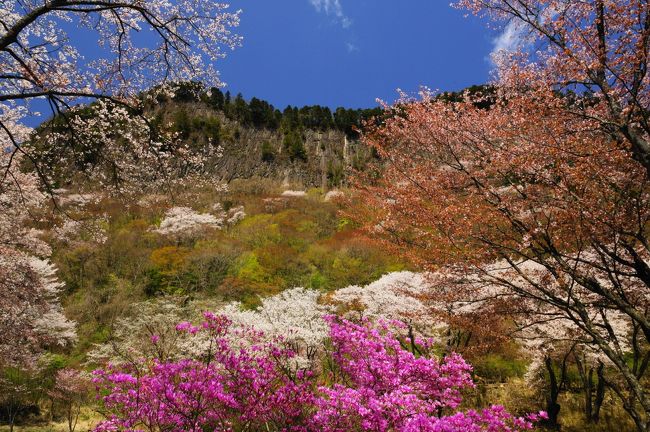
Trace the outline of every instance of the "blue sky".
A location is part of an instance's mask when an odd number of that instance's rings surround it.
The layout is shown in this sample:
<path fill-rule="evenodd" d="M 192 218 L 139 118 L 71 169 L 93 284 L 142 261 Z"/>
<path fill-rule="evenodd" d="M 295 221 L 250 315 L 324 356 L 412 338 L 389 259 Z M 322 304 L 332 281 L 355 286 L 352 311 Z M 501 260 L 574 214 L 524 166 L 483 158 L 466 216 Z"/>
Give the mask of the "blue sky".
<path fill-rule="evenodd" d="M 244 36 L 244 45 L 222 60 L 219 66 L 228 90 L 234 93 L 242 92 L 247 99 L 253 96 L 265 99 L 281 109 L 288 105 L 320 104 L 329 106 L 364 107 L 374 106 L 377 98 L 393 101 L 398 88 L 415 93 L 423 84 L 433 89 L 454 90 L 486 82 L 490 76 L 489 54 L 494 47 L 496 34 L 487 30 L 485 21 L 466 16 L 464 12 L 450 7 L 448 1 L 434 0 L 277 0 L 271 1 L 249 0 L 231 0 L 232 6 L 244 10 L 239 33 Z"/>
<path fill-rule="evenodd" d="M 456 90 L 489 81 L 492 67 L 489 54 L 496 48 L 510 48 L 518 43 L 520 30 L 508 27 L 502 32 L 489 31 L 486 22 L 453 8 L 443 0 L 247 0 L 228 0 L 233 10 L 242 9 L 241 25 L 236 31 L 244 37 L 243 46 L 231 52 L 216 65 L 228 90 L 234 95 L 240 92 L 248 99 L 255 97 L 267 100 L 282 111 L 286 106 L 321 105 L 332 107 L 363 108 L 376 106 L 379 98 L 391 103 L 397 98 L 397 88 L 414 95 L 423 85 L 435 90 Z M 96 35 L 70 25 L 70 35 L 76 36 L 78 46 L 89 60 L 98 55 Z M 31 106 L 43 112 L 43 117 L 29 116 L 27 125 L 36 126 L 51 114 L 47 105 L 39 100 Z"/>

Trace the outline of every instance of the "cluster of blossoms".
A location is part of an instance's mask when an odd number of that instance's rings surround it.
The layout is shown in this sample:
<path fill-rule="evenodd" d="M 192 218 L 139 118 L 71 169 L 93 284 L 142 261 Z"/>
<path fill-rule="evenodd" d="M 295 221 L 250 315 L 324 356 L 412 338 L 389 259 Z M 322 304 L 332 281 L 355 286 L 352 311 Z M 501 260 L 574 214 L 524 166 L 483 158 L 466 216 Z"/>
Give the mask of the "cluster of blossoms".
<path fill-rule="evenodd" d="M 297 197 L 304 197 L 308 194 L 304 191 L 288 190 L 286 190 L 282 192 L 281 196 L 284 197 L 296 198 Z"/>
<path fill-rule="evenodd" d="M 389 323 L 372 324 L 366 320 L 358 324 L 332 316 L 325 316 L 332 347 L 323 355 L 322 370 L 316 369 L 295 371 L 288 366 L 296 353 L 279 338 L 268 341 L 261 332 L 252 328 L 234 328 L 226 317 L 205 312 L 203 322 L 198 327 L 184 321 L 176 327 L 177 331 L 210 341 L 200 359 L 165 362 L 154 358 L 95 371 L 95 380 L 109 417 L 97 426 L 96 431 L 130 430 L 172 430 L 176 431 L 231 430 L 341 431 L 348 430 L 385 431 L 514 431 L 532 429 L 532 423 L 542 417 L 542 413 L 518 419 L 496 406 L 482 412 L 459 412 L 448 416 L 440 415 L 442 409 L 455 409 L 461 401 L 460 391 L 473 385 L 469 373 L 471 368 L 459 355 L 451 355 L 441 360 L 425 356 L 417 356 L 403 348 Z M 427 340 L 418 340 L 424 349 L 432 343 Z M 160 341 L 154 336 L 150 341 L 154 345 Z"/>
<path fill-rule="evenodd" d="M 246 214 L 243 206 L 236 206 L 238 207 L 231 208 L 228 212 L 226 222 L 229 225 L 234 225 L 243 220 L 246 216 Z"/>
<path fill-rule="evenodd" d="M 431 287 L 430 283 L 426 274 L 421 274 L 405 271 L 386 274 L 376 281 L 362 287 L 354 285 L 335 291 L 330 297 L 331 302 L 352 309 L 349 313 L 353 315 L 355 306 L 361 310 L 357 310 L 362 316 L 374 319 L 381 318 L 408 322 L 419 326 L 430 325 L 432 320 L 426 305 L 418 298 Z"/>
<path fill-rule="evenodd" d="M 103 244 L 109 239 L 105 227 L 108 226 L 108 218 L 104 216 L 95 219 L 79 220 L 66 219 L 59 225 L 53 227 L 50 232 L 56 240 L 67 243 L 86 241 L 96 244 Z"/>
<path fill-rule="evenodd" d="M 199 213 L 188 207 L 173 207 L 166 211 L 164 217 L 159 226 L 155 231 L 160 234 L 171 235 L 190 235 L 206 228 L 220 229 L 225 225 L 233 225 L 245 218 L 246 214 L 242 206 L 235 207 L 226 212 L 220 204 L 216 204 L 213 208 L 211 213 Z"/>
<path fill-rule="evenodd" d="M 5 174 L 0 178 L 0 335 L 0 363 L 19 365 L 24 366 L 35 361 L 43 349 L 52 346 L 70 344 L 76 337 L 73 323 L 64 316 L 58 300 L 58 294 L 63 285 L 56 277 L 56 270 L 47 259 L 51 253 L 51 248 L 39 237 L 42 233 L 28 227 L 33 212 L 43 201 L 45 196 L 38 190 L 38 181 L 35 175 L 21 172 L 18 168 L 20 164 L 20 156 L 2 152 L 0 156 L 0 171 Z"/>
<path fill-rule="evenodd" d="M 165 216 L 158 227 L 155 231 L 161 234 L 174 234 L 193 233 L 204 228 L 214 228 L 218 229 L 222 227 L 224 221 L 225 215 L 221 214 L 218 217 L 208 213 L 204 214 L 199 213 L 188 207 L 174 207 L 166 211 Z"/>
<path fill-rule="evenodd" d="M 182 299 L 167 298 L 132 304 L 124 316 L 117 319 L 112 325 L 110 341 L 104 344 L 97 344 L 88 354 L 89 362 L 98 365 L 109 361 L 115 363 L 131 363 L 141 358 L 154 357 L 160 360 L 177 359 L 184 353 L 181 348 L 182 336 L 175 329 L 176 324 L 180 321 L 197 318 L 192 311 L 198 307 L 210 307 L 211 305 L 197 305 L 193 302 L 186 302 Z M 156 345 L 149 343 L 155 337 Z"/>
<path fill-rule="evenodd" d="M 312 420 L 315 430 L 336 431 L 348 430 L 421 432 L 426 431 L 511 431 L 531 429 L 533 422 L 545 417 L 545 413 L 533 414 L 525 418 L 512 417 L 502 406 L 494 406 L 481 412 L 472 411 L 456 413 L 448 416 L 440 415 L 443 409 L 456 409 L 461 401 L 461 390 L 474 386 L 470 376 L 471 368 L 458 354 L 451 354 L 439 360 L 425 356 L 417 356 L 404 348 L 396 333 L 403 324 L 382 322 L 372 326 L 368 320 L 358 324 L 329 315 L 326 319 L 330 327 L 330 337 L 333 348 L 331 354 L 335 366 L 325 381 L 335 384 L 319 386 L 315 403 L 316 411 Z M 415 341 L 424 351 L 434 343 L 429 339 L 419 339 Z"/>
<path fill-rule="evenodd" d="M 309 367 L 322 348 L 328 333 L 328 328 L 322 317 L 333 310 L 327 305 L 319 303 L 321 292 L 302 288 L 292 288 L 274 296 L 263 299 L 260 307 L 255 310 L 245 310 L 239 302 L 230 303 L 218 312 L 228 317 L 236 327 L 253 326 L 264 333 L 267 338 L 282 337 L 295 353 L 294 362 L 297 368 Z"/>
<path fill-rule="evenodd" d="M 328 335 L 328 325 L 322 318 L 326 314 L 339 313 L 350 319 L 363 319 L 401 321 L 414 329 L 419 334 L 436 334 L 441 322 L 435 318 L 417 297 L 429 286 L 427 276 L 409 272 L 397 272 L 388 274 L 366 286 L 349 286 L 324 296 L 320 291 L 302 288 L 288 289 L 276 295 L 261 299 L 261 305 L 254 310 L 246 309 L 240 302 L 233 302 L 226 305 L 199 304 L 195 301 L 185 302 L 171 299 L 154 302 L 139 303 L 133 306 L 135 313 L 115 322 L 112 339 L 109 343 L 98 346 L 91 352 L 90 359 L 97 364 L 109 359 L 117 362 L 130 361 L 134 358 L 156 355 L 160 358 L 182 355 L 194 358 L 199 357 L 210 340 L 195 338 L 190 341 L 177 337 L 173 331 L 176 322 L 194 318 L 194 310 L 216 310 L 230 320 L 234 328 L 254 327 L 262 332 L 268 341 L 281 336 L 285 343 L 290 345 L 295 354 L 291 365 L 295 369 L 310 367 L 322 350 Z M 145 341 L 155 334 L 161 336 L 155 350 L 148 350 Z"/>

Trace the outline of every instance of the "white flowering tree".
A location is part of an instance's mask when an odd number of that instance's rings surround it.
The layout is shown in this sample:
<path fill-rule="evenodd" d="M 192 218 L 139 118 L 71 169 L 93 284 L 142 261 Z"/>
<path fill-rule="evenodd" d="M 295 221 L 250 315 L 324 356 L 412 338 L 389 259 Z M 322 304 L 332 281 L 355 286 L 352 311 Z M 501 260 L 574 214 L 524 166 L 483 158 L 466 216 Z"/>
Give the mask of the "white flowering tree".
<path fill-rule="evenodd" d="M 420 331 L 425 331 L 425 327 L 435 327 L 436 323 L 429 314 L 430 309 L 420 300 L 421 295 L 431 288 L 427 275 L 405 271 L 389 273 L 366 286 L 351 286 L 337 290 L 328 299 L 333 303 L 339 305 L 350 314 L 358 313 L 360 316 L 374 319 L 397 320 L 416 326 Z"/>
<path fill-rule="evenodd" d="M 629 362 L 630 372 L 641 377 L 646 373 L 650 357 L 642 340 L 641 330 L 628 315 L 617 309 L 603 307 L 594 294 L 581 289 L 577 282 L 568 277 L 555 279 L 550 278 L 544 266 L 533 260 L 494 261 L 480 269 L 467 266 L 456 269 L 458 274 L 441 272 L 429 275 L 430 291 L 421 298 L 433 315 L 439 316 L 462 332 L 472 334 L 487 343 L 478 347 L 480 351 L 488 351 L 496 344 L 512 338 L 521 346 L 531 360 L 527 375 L 528 382 L 544 390 L 549 417 L 546 424 L 556 428 L 560 411 L 559 396 L 568 388 L 567 375 L 570 368 L 576 369 L 582 381 L 586 421 L 597 423 L 606 388 L 625 400 L 624 380 L 614 372 L 621 366 L 617 361 Z M 610 281 L 600 273 L 589 269 L 595 259 L 593 254 L 584 251 L 581 255 L 567 256 L 575 271 L 583 271 L 603 286 L 614 290 L 614 283 L 621 283 L 624 277 Z M 554 296 L 556 304 L 548 304 L 533 293 L 524 291 L 529 286 L 538 286 Z M 568 286 L 574 301 L 580 305 L 579 313 L 561 306 L 565 300 L 562 293 Z M 602 350 L 603 344 L 611 351 Z M 585 320 L 590 325 L 585 328 Z"/>
<path fill-rule="evenodd" d="M 171 83 L 192 80 L 202 80 L 218 86 L 221 82 L 213 63 L 241 43 L 241 38 L 231 31 L 239 25 L 239 11 L 231 11 L 227 3 L 197 0 L 154 1 L 124 0 L 11 0 L 0 3 L 0 148 L 29 154 L 22 146 L 31 131 L 23 121 L 28 117 L 36 115 L 39 108 L 48 109 L 60 118 L 59 134 L 63 130 L 69 134 L 68 138 L 85 138 L 79 132 L 91 131 L 114 142 L 123 158 L 112 158 L 116 170 L 128 168 L 128 162 L 141 167 L 150 166 L 166 140 L 155 136 L 146 119 L 132 120 L 133 114 L 142 113 L 142 91 L 155 88 L 159 91 L 169 91 Z M 110 132 L 123 123 L 139 122 L 133 133 L 139 136 L 133 141 L 111 139 Z M 92 100 L 105 101 L 97 106 L 90 125 L 86 122 L 87 118 L 71 107 Z M 46 180 L 43 172 L 36 167 L 42 180 Z M 116 171 L 114 177 L 121 178 Z"/>
<path fill-rule="evenodd" d="M 112 324 L 110 338 L 106 343 L 99 344 L 88 353 L 88 360 L 93 364 L 103 364 L 108 361 L 117 363 L 134 362 L 141 358 L 153 357 L 164 361 L 175 359 L 182 354 L 181 345 L 182 335 L 174 329 L 179 322 L 198 318 L 201 305 L 178 298 L 166 298 L 133 304 L 126 313 Z"/>
<path fill-rule="evenodd" d="M 211 187 L 217 189 L 224 188 L 220 182 L 208 175 L 210 168 L 222 155 L 222 149 L 219 145 L 192 146 L 173 131 L 173 125 L 162 125 L 153 123 L 154 111 L 148 110 L 141 111 L 111 100 L 100 100 L 88 106 L 76 106 L 43 125 L 27 146 L 20 149 L 28 154 L 44 179 L 49 181 L 62 180 L 73 183 L 76 178 L 70 178 L 71 174 L 82 177 L 86 185 L 113 195 L 130 197 L 134 195 L 165 191 L 168 195 L 186 185 Z M 133 105 L 149 103 L 157 91 L 151 90 L 139 99 L 129 102 Z M 173 92 L 175 88 L 171 86 L 166 89 Z"/>
<path fill-rule="evenodd" d="M 155 228 L 155 232 L 167 235 L 189 235 L 206 228 L 220 229 L 223 225 L 226 218 L 226 213 L 219 209 L 215 210 L 216 215 L 209 213 L 199 213 L 188 207 L 172 207 L 166 211 L 164 217 L 161 222 L 159 227 Z"/>
<path fill-rule="evenodd" d="M 296 367 L 310 367 L 323 346 L 324 341 L 328 335 L 328 327 L 322 316 L 334 311 L 331 306 L 320 302 L 321 292 L 300 287 L 286 290 L 277 295 L 262 299 L 262 304 L 255 310 L 247 310 L 238 302 L 230 303 L 218 312 L 228 317 L 234 325 L 241 328 L 252 327 L 264 333 L 267 338 L 282 338 L 298 354 L 296 363 Z"/>
<path fill-rule="evenodd" d="M 73 324 L 63 316 L 58 300 L 57 295 L 62 285 L 56 277 L 56 270 L 47 260 L 51 252 L 49 246 L 39 238 L 39 232 L 29 227 L 29 222 L 32 218 L 31 212 L 41 204 L 44 198 L 37 187 L 38 183 L 35 175 L 23 173 L 13 167 L 8 167 L 12 159 L 19 160 L 20 156 L 7 153 L 0 153 L 0 166 L 5 175 L 0 178 L 0 335 L 0 357 L 9 363 L 36 353 L 45 346 L 55 344 L 67 344 L 75 338 Z"/>
<path fill-rule="evenodd" d="M 9 0 L 0 5 L 0 100 L 2 104 L 4 139 L 12 139 L 16 115 L 16 107 L 45 97 L 55 111 L 60 111 L 81 98 L 111 98 L 121 102 L 129 102 L 141 91 L 160 84 L 197 79 L 219 83 L 217 72 L 212 63 L 225 55 L 224 49 L 236 47 L 241 41 L 231 30 L 239 24 L 239 12 L 229 12 L 229 4 L 196 0 L 156 1 L 120 0 L 33 0 L 15 1 Z M 87 50 L 82 49 L 81 37 L 91 42 L 94 34 L 96 44 L 89 44 Z M 18 110 L 18 114 L 28 114 L 23 110 Z M 68 34 L 71 27 L 74 33 Z"/>

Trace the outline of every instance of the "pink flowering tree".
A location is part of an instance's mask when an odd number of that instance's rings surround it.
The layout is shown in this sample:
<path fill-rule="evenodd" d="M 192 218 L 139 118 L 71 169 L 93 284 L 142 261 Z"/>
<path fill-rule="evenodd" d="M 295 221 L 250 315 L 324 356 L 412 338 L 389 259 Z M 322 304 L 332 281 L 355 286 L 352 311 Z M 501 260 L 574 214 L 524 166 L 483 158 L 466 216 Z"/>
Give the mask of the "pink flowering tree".
<path fill-rule="evenodd" d="M 82 372 L 74 369 L 66 368 L 57 372 L 53 389 L 49 391 L 50 397 L 59 403 L 64 412 L 69 432 L 74 432 L 76 428 L 81 410 L 82 405 L 86 403 L 91 390 L 92 384 L 87 373 Z"/>
<path fill-rule="evenodd" d="M 479 412 L 445 414 L 457 408 L 461 401 L 461 390 L 473 386 L 470 376 L 471 367 L 458 355 L 451 355 L 441 360 L 416 355 L 403 348 L 389 324 L 353 323 L 337 317 L 325 317 L 330 329 L 331 348 L 320 366 L 307 371 L 291 368 L 294 352 L 279 338 L 270 342 L 257 330 L 233 328 L 227 318 L 206 313 L 204 322 L 198 327 L 184 321 L 176 328 L 204 350 L 198 358 L 165 362 L 152 358 L 120 366 L 111 366 L 95 372 L 95 379 L 108 419 L 96 426 L 96 431 L 122 430 L 173 431 L 229 430 L 308 431 L 516 431 L 530 429 L 539 414 L 517 419 L 498 406 Z M 424 352 L 431 341 L 419 340 Z M 159 342 L 155 336 L 150 340 L 154 344 Z"/>

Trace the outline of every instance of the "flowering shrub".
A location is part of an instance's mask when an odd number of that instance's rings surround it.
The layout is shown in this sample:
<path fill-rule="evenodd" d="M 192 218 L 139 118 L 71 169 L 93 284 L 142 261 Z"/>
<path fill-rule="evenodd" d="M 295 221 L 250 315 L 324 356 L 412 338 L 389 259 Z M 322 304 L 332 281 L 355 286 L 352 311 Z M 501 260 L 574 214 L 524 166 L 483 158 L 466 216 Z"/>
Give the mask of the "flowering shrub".
<path fill-rule="evenodd" d="M 173 362 L 164 362 L 154 359 L 127 366 L 109 367 L 105 370 L 95 372 L 97 386 L 109 392 L 102 400 L 110 413 L 109 418 L 96 427 L 96 431 L 123 430 L 163 430 L 186 431 L 221 430 L 260 430 L 267 427 L 276 430 L 292 430 L 294 425 L 302 425 L 303 406 L 308 406 L 312 397 L 305 373 L 290 374 L 282 366 L 294 354 L 275 343 L 260 342 L 259 333 L 251 329 L 238 330 L 239 339 L 250 344 L 239 346 L 232 341 L 230 321 L 226 317 L 205 313 L 205 320 L 199 328 L 187 322 L 178 325 L 176 330 L 198 337 L 208 337 L 210 341 L 201 360 L 184 360 Z M 159 342 L 154 335 L 150 341 L 154 344 Z"/>
<path fill-rule="evenodd" d="M 160 225 L 155 231 L 161 234 L 170 234 L 193 233 L 202 228 L 208 227 L 217 228 L 221 228 L 226 214 L 221 214 L 217 216 L 210 214 L 201 214 L 188 207 L 173 207 L 166 212 L 165 216 Z"/>
<path fill-rule="evenodd" d="M 455 409 L 461 401 L 460 391 L 473 385 L 469 373 L 471 368 L 459 355 L 451 355 L 441 360 L 416 355 L 404 349 L 388 323 L 373 325 L 368 322 L 357 324 L 332 316 L 325 317 L 330 329 L 331 351 L 323 362 L 323 372 L 319 374 L 315 370 L 294 372 L 287 366 L 295 354 L 280 337 L 268 343 L 262 333 L 250 328 L 233 328 L 227 317 L 206 313 L 200 327 L 185 321 L 177 326 L 177 330 L 190 336 L 209 340 L 202 358 L 166 362 L 155 359 L 147 359 L 121 366 L 111 366 L 95 372 L 95 381 L 108 414 L 108 418 L 96 427 L 95 431 L 136 430 L 160 431 L 248 430 L 329 431 L 518 431 L 532 428 L 532 423 L 544 413 L 517 419 L 498 406 L 479 412 L 472 411 L 443 416 L 442 409 Z M 425 352 L 431 341 L 417 340 Z M 151 343 L 156 344 L 160 341 L 153 335 Z"/>
<path fill-rule="evenodd" d="M 330 326 L 330 334 L 333 350 L 331 354 L 335 368 L 326 382 L 334 382 L 333 386 L 319 386 L 315 404 L 316 410 L 311 422 L 314 430 L 335 431 L 479 431 L 483 430 L 496 431 L 524 430 L 532 428 L 532 423 L 545 413 L 529 415 L 527 419 L 514 417 L 505 411 L 503 407 L 495 406 L 481 412 L 472 411 L 445 416 L 439 414 L 446 408 L 453 409 L 458 407 L 462 399 L 460 391 L 474 385 L 470 375 L 471 368 L 460 355 L 452 354 L 440 360 L 423 356 L 418 357 L 404 348 L 391 327 L 402 327 L 402 323 L 381 323 L 374 326 L 366 322 L 358 324 L 330 315 L 326 320 Z M 431 346 L 432 340 L 416 340 L 417 344 L 425 348 Z"/>

